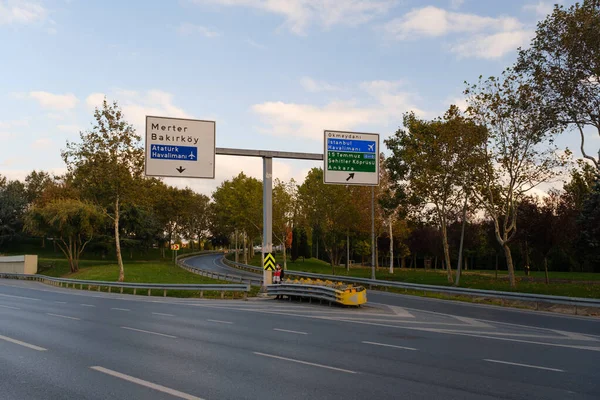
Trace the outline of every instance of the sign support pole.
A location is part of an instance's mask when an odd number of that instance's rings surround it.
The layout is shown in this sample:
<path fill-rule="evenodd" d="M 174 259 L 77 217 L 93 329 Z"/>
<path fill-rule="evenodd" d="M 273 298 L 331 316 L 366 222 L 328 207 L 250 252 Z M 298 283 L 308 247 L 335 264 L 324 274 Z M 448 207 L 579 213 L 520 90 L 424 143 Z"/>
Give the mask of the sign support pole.
<path fill-rule="evenodd" d="M 262 255 L 262 261 L 261 265 L 264 265 L 265 255 L 272 252 L 272 167 L 273 161 L 272 157 L 263 157 L 263 232 Z M 263 270 L 263 290 L 268 285 L 272 283 L 272 271 Z"/>
<path fill-rule="evenodd" d="M 371 190 L 371 211 L 372 227 L 371 225 L 372 231 L 372 262 L 371 275 L 371 279 L 376 279 L 375 272 L 375 213 L 374 188 L 372 185 Z"/>

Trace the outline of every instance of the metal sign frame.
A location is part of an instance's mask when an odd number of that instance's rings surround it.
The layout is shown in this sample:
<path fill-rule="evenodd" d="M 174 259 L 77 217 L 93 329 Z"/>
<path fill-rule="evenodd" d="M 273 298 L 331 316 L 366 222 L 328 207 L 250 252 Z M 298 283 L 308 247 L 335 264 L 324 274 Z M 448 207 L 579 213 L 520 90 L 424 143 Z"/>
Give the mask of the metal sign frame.
<path fill-rule="evenodd" d="M 161 177 L 204 179 L 215 179 L 216 157 L 216 121 L 205 120 L 184 118 L 165 117 L 161 116 L 147 115 L 145 122 L 145 155 L 144 172 L 146 176 Z M 150 147 L 148 139 L 148 118 L 155 118 L 178 121 L 187 121 L 209 123 L 213 123 L 213 138 L 212 167 L 212 176 L 200 176 L 178 175 L 168 175 L 156 174 L 148 175 L 148 166 Z"/>
<path fill-rule="evenodd" d="M 380 134 L 376 133 L 360 132 L 354 132 L 334 130 L 324 130 L 324 139 L 323 144 L 324 148 L 323 157 L 323 183 L 328 184 L 339 185 L 368 186 L 380 186 Z M 345 134 L 368 135 L 372 135 L 377 137 L 376 142 L 376 146 L 377 148 L 375 153 L 376 167 L 375 174 L 378 182 L 374 183 L 352 182 L 350 179 L 344 182 L 334 181 L 327 181 L 327 167 L 329 156 L 328 157 L 327 134 L 328 132 Z M 351 174 L 352 170 L 347 172 Z M 354 173 L 361 172 L 359 171 L 355 171 Z"/>

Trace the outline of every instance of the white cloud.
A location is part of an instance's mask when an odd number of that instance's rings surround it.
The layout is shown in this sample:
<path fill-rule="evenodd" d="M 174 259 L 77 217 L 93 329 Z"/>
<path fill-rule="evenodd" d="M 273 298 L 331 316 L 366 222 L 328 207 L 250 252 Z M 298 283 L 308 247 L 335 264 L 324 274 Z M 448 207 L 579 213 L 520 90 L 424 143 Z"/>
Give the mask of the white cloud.
<path fill-rule="evenodd" d="M 528 44 L 530 40 L 534 35 L 534 32 L 526 30 L 517 30 L 519 31 L 503 32 L 487 35 L 478 35 L 470 39 L 463 41 L 451 46 L 451 51 L 463 57 L 473 57 L 487 59 L 495 59 L 501 57 L 506 54 Z"/>
<path fill-rule="evenodd" d="M 77 98 L 74 94 L 70 93 L 64 94 L 55 94 L 43 91 L 33 91 L 29 93 L 29 97 L 35 100 L 43 107 L 62 111 L 72 109 L 75 107 L 78 102 Z"/>
<path fill-rule="evenodd" d="M 456 9 L 460 8 L 464 3 L 465 0 L 451 0 L 450 3 L 451 8 Z"/>
<path fill-rule="evenodd" d="M 42 149 L 46 148 L 52 144 L 53 142 L 51 139 L 47 138 L 40 138 L 32 142 L 31 147 L 35 149 Z"/>
<path fill-rule="evenodd" d="M 47 11 L 43 6 L 38 3 L 34 2 L 19 0 L 0 0 L 0 25 L 21 24 L 29 24 L 41 21 L 47 18 Z"/>
<path fill-rule="evenodd" d="M 527 4 L 523 6 L 523 10 L 528 11 L 533 11 L 538 17 L 543 18 L 552 13 L 553 9 L 553 5 L 557 1 L 541 1 L 541 0 L 534 4 Z M 557 2 L 561 4 L 561 1 Z"/>
<path fill-rule="evenodd" d="M 286 103 L 281 101 L 260 103 L 253 106 L 252 110 L 259 115 L 267 127 L 261 130 L 267 133 L 275 135 L 285 135 L 303 137 L 318 140 L 322 139 L 323 129 L 329 129 L 350 130 L 359 126 L 388 124 L 391 120 L 401 118 L 402 113 L 411 110 L 421 115 L 426 114 L 414 106 L 413 95 L 408 92 L 400 91 L 401 82 L 385 81 L 363 82 L 359 88 L 370 101 L 371 105 L 361 106 L 355 101 L 333 101 L 323 106 L 318 106 L 307 104 Z"/>
<path fill-rule="evenodd" d="M 187 23 L 182 23 L 177 29 L 179 34 L 188 36 L 191 35 L 195 35 L 199 34 L 207 38 L 212 38 L 220 36 L 220 33 L 210 29 L 204 26 Z"/>
<path fill-rule="evenodd" d="M 460 110 L 464 112 L 467 109 L 468 105 L 466 98 L 462 97 L 450 97 L 445 100 L 445 104 L 446 110 L 451 105 L 456 105 Z"/>
<path fill-rule="evenodd" d="M 248 38 L 244 40 L 247 43 L 251 46 L 261 50 L 266 50 L 267 48 L 266 46 L 255 41 L 249 38 Z"/>
<path fill-rule="evenodd" d="M 71 134 L 75 134 L 79 133 L 81 129 L 76 125 L 61 124 L 56 126 L 59 131 Z"/>
<path fill-rule="evenodd" d="M 403 16 L 387 23 L 384 28 L 387 33 L 397 40 L 412 40 L 427 37 L 440 37 L 449 35 L 460 36 L 448 48 L 462 57 L 471 57 L 489 59 L 498 58 L 526 44 L 533 35 L 518 19 L 506 16 L 494 17 L 481 16 L 472 14 L 449 11 L 432 6 L 412 10 Z"/>
<path fill-rule="evenodd" d="M 258 9 L 263 11 L 280 15 L 285 18 L 285 26 L 295 34 L 305 34 L 307 26 L 317 23 L 326 28 L 340 24 L 353 26 L 365 23 L 379 15 L 383 15 L 396 4 L 398 0 L 275 0 L 193 0 L 199 4 L 214 4 L 226 6 L 238 6 Z"/>
<path fill-rule="evenodd" d="M 306 91 L 313 92 L 334 91 L 338 91 L 341 89 L 334 85 L 330 84 L 326 82 L 316 81 L 309 77 L 303 77 L 301 80 L 301 84 Z"/>
<path fill-rule="evenodd" d="M 474 14 L 461 13 L 449 11 L 432 6 L 412 10 L 402 17 L 394 19 L 385 25 L 385 30 L 396 38 L 400 40 L 416 39 L 422 37 L 438 37 L 453 33 L 469 33 L 478 32 L 486 30 L 502 31 L 518 29 L 523 25 L 517 19 L 510 17 L 502 17 L 496 18 L 479 16 Z"/>
<path fill-rule="evenodd" d="M 29 124 L 28 120 L 24 119 L 19 119 L 21 120 L 16 120 L 0 121 L 0 129 L 6 129 L 18 127 L 25 127 L 29 126 Z"/>
<path fill-rule="evenodd" d="M 86 97 L 86 103 L 89 108 L 93 109 L 101 106 L 103 102 L 106 95 L 103 93 L 93 93 Z"/>

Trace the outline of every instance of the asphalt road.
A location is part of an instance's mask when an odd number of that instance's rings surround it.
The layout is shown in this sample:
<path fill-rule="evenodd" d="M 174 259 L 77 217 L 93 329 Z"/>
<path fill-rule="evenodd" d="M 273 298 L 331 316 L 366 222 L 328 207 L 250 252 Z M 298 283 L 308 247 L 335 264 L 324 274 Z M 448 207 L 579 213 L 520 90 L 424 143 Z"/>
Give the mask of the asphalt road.
<path fill-rule="evenodd" d="M 370 293 L 371 305 L 358 310 L 269 300 L 231 301 L 150 298 L 56 288 L 33 282 L 0 280 L 0 399 L 338 399 L 600 399 L 600 336 L 596 335 L 599 322 L 593 319 L 505 310 L 461 304 L 458 313 L 449 303 Z M 486 318 L 468 317 L 479 312 Z"/>

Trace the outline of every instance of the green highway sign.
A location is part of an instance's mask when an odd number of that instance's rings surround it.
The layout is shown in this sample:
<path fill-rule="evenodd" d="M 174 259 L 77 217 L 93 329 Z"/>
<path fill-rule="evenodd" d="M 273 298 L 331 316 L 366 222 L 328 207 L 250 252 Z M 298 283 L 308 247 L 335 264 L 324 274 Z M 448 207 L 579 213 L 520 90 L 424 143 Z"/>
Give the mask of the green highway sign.
<path fill-rule="evenodd" d="M 370 186 L 379 186 L 379 134 L 335 131 L 324 131 L 324 183 L 329 184 L 336 184 Z"/>

